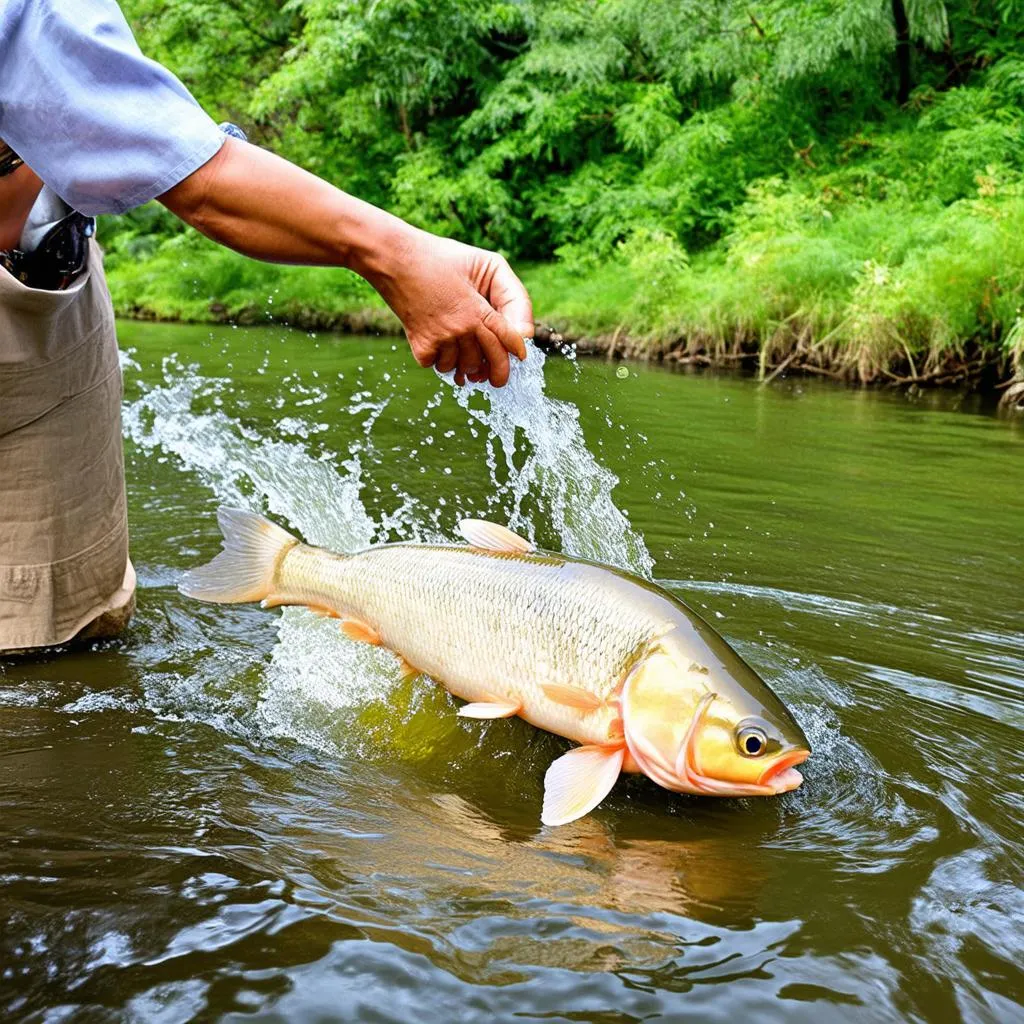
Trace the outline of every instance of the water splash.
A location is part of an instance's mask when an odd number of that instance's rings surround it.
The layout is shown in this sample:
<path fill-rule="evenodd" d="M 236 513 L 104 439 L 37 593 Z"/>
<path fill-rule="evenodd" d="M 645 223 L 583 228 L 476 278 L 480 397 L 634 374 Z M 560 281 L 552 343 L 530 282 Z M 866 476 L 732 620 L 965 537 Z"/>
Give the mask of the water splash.
<path fill-rule="evenodd" d="M 318 422 L 307 432 L 302 416 L 284 417 L 288 439 L 268 437 L 234 419 L 221 408 L 236 388 L 229 378 L 207 378 L 169 357 L 163 363 L 163 383 L 149 388 L 123 411 L 126 435 L 144 451 L 168 453 L 211 488 L 219 502 L 270 511 L 288 522 L 306 541 L 340 551 L 359 550 L 386 536 L 426 540 L 444 539 L 453 525 L 440 519 L 461 503 L 453 494 L 442 509 L 427 510 L 416 497 L 393 485 L 397 507 L 371 511 L 366 493 L 378 460 L 389 457 L 374 446 L 374 426 L 389 413 L 390 385 L 385 374 L 384 395 L 363 389 L 337 414 L 352 420 L 354 439 L 345 456 L 310 454 L 308 434 L 320 432 Z M 492 515 L 535 538 L 536 527 L 527 510 L 531 503 L 544 518 L 546 543 L 572 554 L 616 564 L 649 576 L 653 562 L 643 542 L 611 497 L 618 478 L 598 463 L 587 447 L 575 405 L 545 395 L 544 354 L 531 345 L 527 361 L 514 367 L 511 380 L 504 390 L 481 385 L 455 390 L 454 398 L 483 429 L 489 485 L 485 503 Z M 282 613 L 254 723 L 260 730 L 333 751 L 352 749 L 346 725 L 352 711 L 387 695 L 396 680 L 393 656 L 340 638 L 336 625 L 294 607 Z M 428 415 L 450 398 L 446 387 L 428 399 L 417 415 Z M 180 681 L 188 689 L 210 684 L 198 678 Z M 181 693 L 183 704 L 202 694 Z"/>
<path fill-rule="evenodd" d="M 229 380 L 196 378 L 190 371 L 182 378 L 167 377 L 166 384 L 152 388 L 123 411 L 125 434 L 143 450 L 160 449 L 177 457 L 184 468 L 196 472 L 223 503 L 269 510 L 292 522 L 308 542 L 344 551 L 360 549 L 371 543 L 376 527 L 359 497 L 362 485 L 360 460 L 356 455 L 341 461 L 312 457 L 300 443 L 267 438 L 231 419 L 224 411 L 193 412 L 195 401 L 232 387 Z"/>
<path fill-rule="evenodd" d="M 531 342 L 527 342 L 527 360 L 513 365 L 509 382 L 503 389 L 469 382 L 463 389 L 454 385 L 454 373 L 442 377 L 454 387 L 455 398 L 471 417 L 487 429 L 488 463 L 493 489 L 490 506 L 504 506 L 510 527 L 523 532 L 536 542 L 536 524 L 524 510 L 524 501 L 531 496 L 542 499 L 544 513 L 565 553 L 619 566 L 650 578 L 654 562 L 644 543 L 611 496 L 619 478 L 599 463 L 589 449 L 580 425 L 580 411 L 573 403 L 553 399 L 546 394 L 544 372 L 545 354 Z M 507 477 L 501 479 L 500 467 Z"/>
<path fill-rule="evenodd" d="M 357 455 L 341 460 L 314 457 L 298 442 L 268 439 L 236 422 L 222 411 L 194 412 L 195 402 L 231 387 L 228 380 L 197 378 L 193 370 L 178 378 L 176 368 L 165 366 L 165 384 L 153 388 L 124 409 L 125 434 L 143 450 L 159 449 L 177 457 L 183 467 L 198 474 L 222 503 L 268 510 L 286 519 L 307 541 L 340 551 L 358 550 L 371 544 L 377 527 L 361 500 L 362 470 Z M 281 615 L 276 645 L 267 672 L 266 687 L 259 704 L 256 724 L 270 734 L 285 735 L 313 746 L 326 746 L 324 723 L 334 712 L 386 694 L 394 676 L 381 653 L 341 640 L 336 628 L 299 608 L 286 608 Z"/>

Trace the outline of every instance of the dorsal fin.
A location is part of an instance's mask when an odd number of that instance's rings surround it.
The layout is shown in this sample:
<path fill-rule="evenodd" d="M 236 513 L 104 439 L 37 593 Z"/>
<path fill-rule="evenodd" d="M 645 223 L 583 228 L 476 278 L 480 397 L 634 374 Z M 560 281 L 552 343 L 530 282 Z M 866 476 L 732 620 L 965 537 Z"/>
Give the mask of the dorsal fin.
<path fill-rule="evenodd" d="M 483 520 L 473 519 L 465 519 L 459 522 L 459 529 L 463 536 L 472 546 L 493 551 L 524 553 L 533 553 L 536 549 L 531 542 L 503 526 Z"/>

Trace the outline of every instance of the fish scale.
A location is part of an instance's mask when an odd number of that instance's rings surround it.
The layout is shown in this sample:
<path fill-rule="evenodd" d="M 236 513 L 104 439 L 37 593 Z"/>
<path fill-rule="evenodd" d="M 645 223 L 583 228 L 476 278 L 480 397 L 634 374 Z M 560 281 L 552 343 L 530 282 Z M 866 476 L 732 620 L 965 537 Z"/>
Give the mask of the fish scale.
<path fill-rule="evenodd" d="M 470 548 L 412 544 L 384 545 L 345 557 L 300 544 L 285 552 L 278 570 L 274 600 L 325 607 L 371 626 L 386 646 L 468 702 L 498 698 L 522 705 L 521 715 L 533 724 L 581 742 L 605 743 L 616 709 L 605 706 L 589 712 L 550 700 L 540 687 L 552 683 L 581 688 L 602 700 L 613 694 L 636 652 L 662 628 L 665 620 L 643 590 L 603 568 L 546 554 L 510 554 Z M 621 588 L 635 589 L 634 604 L 623 605 Z"/>

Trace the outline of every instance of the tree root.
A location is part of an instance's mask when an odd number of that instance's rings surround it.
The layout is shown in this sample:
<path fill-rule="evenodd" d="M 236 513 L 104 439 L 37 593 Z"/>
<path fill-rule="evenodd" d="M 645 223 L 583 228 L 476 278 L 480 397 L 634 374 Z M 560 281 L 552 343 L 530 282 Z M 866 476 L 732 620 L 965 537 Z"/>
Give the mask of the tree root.
<path fill-rule="evenodd" d="M 1018 378 L 999 386 L 1006 389 L 1000 399 L 999 407 L 1012 409 L 1018 411 L 1024 412 L 1024 379 Z"/>

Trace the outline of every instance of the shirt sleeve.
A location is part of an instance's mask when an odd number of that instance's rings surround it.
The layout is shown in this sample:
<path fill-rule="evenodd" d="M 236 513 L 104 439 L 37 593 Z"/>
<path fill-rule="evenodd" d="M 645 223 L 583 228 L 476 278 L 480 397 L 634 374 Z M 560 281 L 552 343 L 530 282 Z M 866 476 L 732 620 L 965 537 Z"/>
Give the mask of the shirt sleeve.
<path fill-rule="evenodd" d="M 173 74 L 142 54 L 120 9 L 114 0 L 8 0 L 0 5 L 0 135 L 68 205 L 86 215 L 123 212 L 169 190 L 210 159 L 224 142 L 222 133 Z"/>

